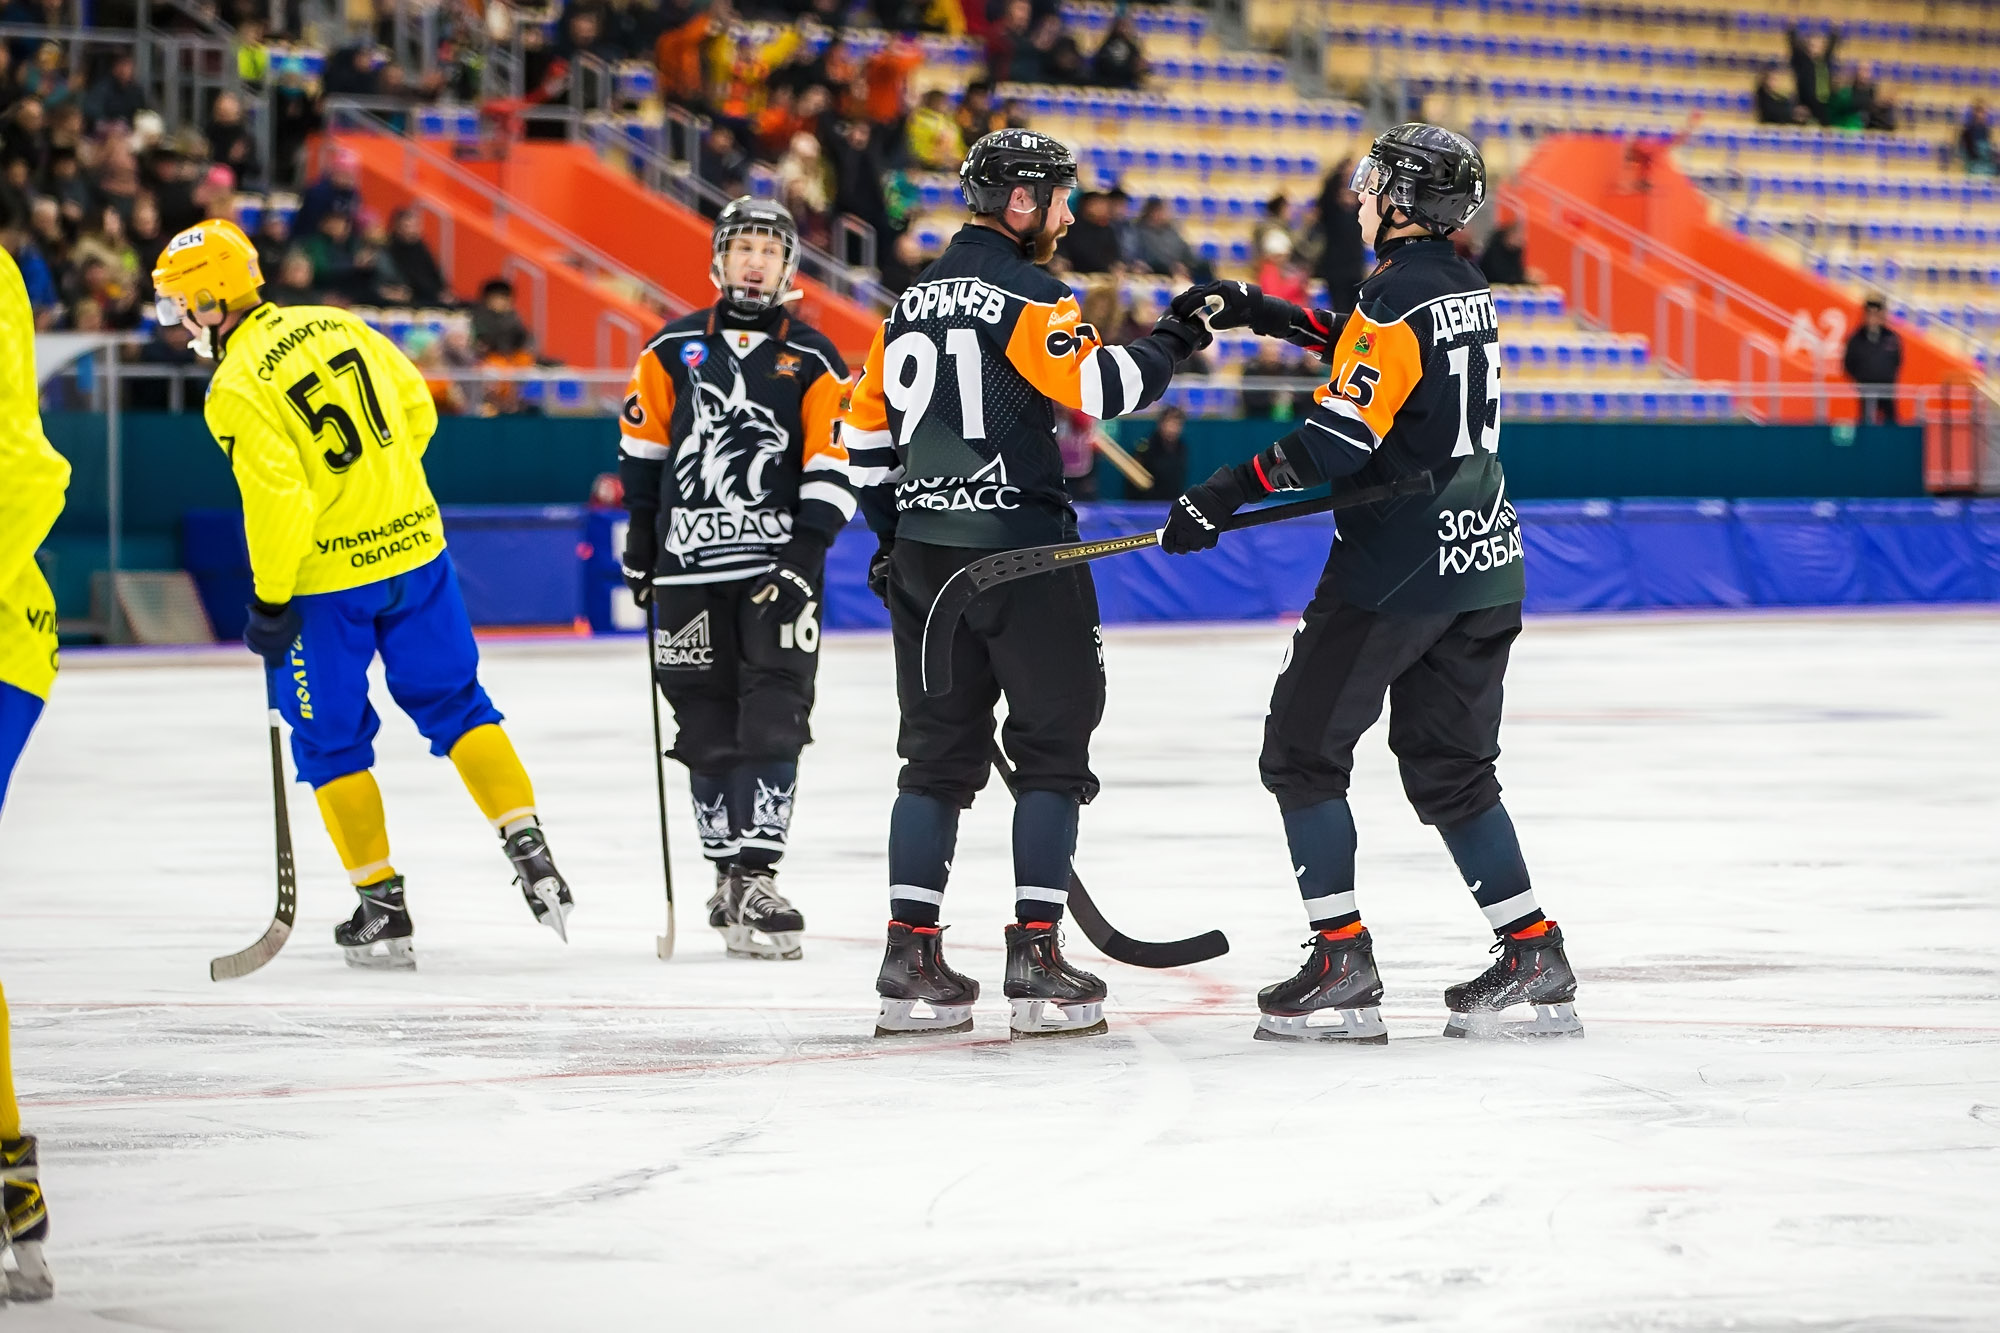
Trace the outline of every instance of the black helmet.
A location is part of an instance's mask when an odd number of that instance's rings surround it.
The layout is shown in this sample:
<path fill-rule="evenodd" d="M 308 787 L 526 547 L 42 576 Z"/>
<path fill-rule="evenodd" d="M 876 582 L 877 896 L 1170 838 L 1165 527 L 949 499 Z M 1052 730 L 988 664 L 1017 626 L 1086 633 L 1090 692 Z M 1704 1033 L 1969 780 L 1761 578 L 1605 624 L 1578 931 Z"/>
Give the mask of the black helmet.
<path fill-rule="evenodd" d="M 1051 206 L 1058 188 L 1066 192 L 1078 182 L 1077 160 L 1067 145 L 1048 135 L 1027 129 L 1011 128 L 990 132 L 975 142 L 960 169 L 961 193 L 971 213 L 982 217 L 1004 213 L 1015 186 L 1029 186 L 1040 209 Z"/>
<path fill-rule="evenodd" d="M 1485 196 L 1485 168 L 1479 149 L 1465 136 L 1427 123 L 1411 122 L 1396 127 L 1375 138 L 1368 155 L 1358 164 L 1350 186 L 1359 194 L 1380 193 L 1387 203 L 1401 209 L 1412 221 L 1440 232 L 1453 232 L 1465 226 L 1483 204 Z"/>
<path fill-rule="evenodd" d="M 746 195 L 729 202 L 718 216 L 712 236 L 711 279 L 726 303 L 747 314 L 755 314 L 783 303 L 790 291 L 801 259 L 796 223 L 787 208 L 776 202 Z M 731 239 L 744 234 L 772 237 L 783 243 L 783 268 L 767 291 L 725 286 L 723 257 Z"/>

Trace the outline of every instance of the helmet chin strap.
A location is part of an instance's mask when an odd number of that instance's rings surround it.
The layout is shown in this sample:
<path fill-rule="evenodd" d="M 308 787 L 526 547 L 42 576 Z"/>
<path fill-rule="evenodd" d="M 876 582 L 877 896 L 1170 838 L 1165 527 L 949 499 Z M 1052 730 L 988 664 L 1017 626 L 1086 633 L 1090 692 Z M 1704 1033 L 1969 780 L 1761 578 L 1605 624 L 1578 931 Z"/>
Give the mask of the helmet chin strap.
<path fill-rule="evenodd" d="M 1000 215 L 1001 228 L 1027 252 L 1033 253 L 1045 228 L 1048 216 L 1053 204 L 1053 190 L 1051 189 L 1046 200 L 1039 201 L 1033 215 L 1033 224 L 1024 232 L 1015 230 L 1006 220 L 1017 210 L 1010 207 Z"/>

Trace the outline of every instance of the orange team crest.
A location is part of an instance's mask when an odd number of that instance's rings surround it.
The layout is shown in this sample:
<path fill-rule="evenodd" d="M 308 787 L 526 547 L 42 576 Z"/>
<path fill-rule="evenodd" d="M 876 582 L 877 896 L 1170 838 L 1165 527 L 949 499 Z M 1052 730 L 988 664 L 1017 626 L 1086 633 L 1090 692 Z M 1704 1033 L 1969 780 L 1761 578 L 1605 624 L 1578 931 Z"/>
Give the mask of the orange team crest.
<path fill-rule="evenodd" d="M 780 353 L 777 357 L 773 374 L 780 377 L 795 378 L 801 366 L 801 359 L 797 354 L 788 353 Z"/>
<path fill-rule="evenodd" d="M 1353 345 L 1352 350 L 1355 355 L 1365 357 L 1371 354 L 1373 349 L 1372 335 L 1364 330 L 1358 337 Z"/>

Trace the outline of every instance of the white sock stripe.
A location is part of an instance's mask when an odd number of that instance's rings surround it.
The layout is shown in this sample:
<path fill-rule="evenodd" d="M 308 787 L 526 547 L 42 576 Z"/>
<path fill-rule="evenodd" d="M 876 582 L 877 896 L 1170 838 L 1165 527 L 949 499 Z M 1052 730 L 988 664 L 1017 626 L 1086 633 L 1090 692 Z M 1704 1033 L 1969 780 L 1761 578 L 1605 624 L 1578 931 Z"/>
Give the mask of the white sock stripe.
<path fill-rule="evenodd" d="M 1532 891 L 1528 890 L 1498 903 L 1482 906 L 1482 910 L 1491 927 L 1496 930 L 1512 922 L 1540 911 Z"/>
<path fill-rule="evenodd" d="M 929 904 L 935 906 L 941 905 L 944 897 L 943 891 L 930 889 L 912 885 L 896 884 L 890 887 L 890 898 Z"/>
<path fill-rule="evenodd" d="M 393 864 L 385 859 L 348 869 L 351 882 L 357 886 L 362 886 L 378 872 L 391 869 Z"/>
<path fill-rule="evenodd" d="M 753 837 L 743 837 L 738 844 L 740 849 L 751 849 L 780 852 L 787 850 L 787 844 L 781 839 L 776 839 Z"/>
<path fill-rule="evenodd" d="M 494 827 L 501 832 L 504 837 L 514 831 L 508 827 L 521 820 L 535 820 L 538 824 L 536 808 L 531 806 L 509 810 L 491 821 Z"/>
<path fill-rule="evenodd" d="M 1016 900 L 1042 901 L 1067 906 L 1068 890 L 1023 885 L 1016 888 Z"/>
<path fill-rule="evenodd" d="M 1328 919 L 1358 912 L 1356 891 L 1350 890 L 1314 898 L 1304 899 L 1303 904 L 1309 921 Z"/>

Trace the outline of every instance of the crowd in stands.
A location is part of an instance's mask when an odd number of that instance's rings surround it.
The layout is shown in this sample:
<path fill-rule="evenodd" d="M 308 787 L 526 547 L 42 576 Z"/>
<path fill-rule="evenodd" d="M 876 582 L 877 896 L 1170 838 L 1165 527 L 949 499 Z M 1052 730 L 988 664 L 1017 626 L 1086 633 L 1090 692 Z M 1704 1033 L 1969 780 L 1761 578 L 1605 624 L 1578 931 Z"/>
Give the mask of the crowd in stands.
<path fill-rule="evenodd" d="M 1755 108 L 1759 123 L 1777 125 L 1815 125 L 1831 128 L 1892 132 L 1897 128 L 1895 109 L 1890 97 L 1880 89 L 1870 72 L 1842 62 L 1839 58 L 1841 34 L 1837 28 L 1809 37 L 1793 26 L 1787 33 L 1791 93 L 1780 90 L 1778 67 L 1770 64 L 1760 71 L 1755 87 Z"/>

